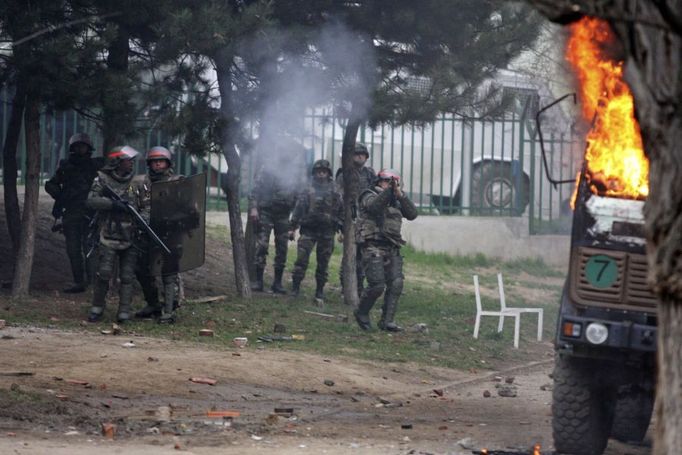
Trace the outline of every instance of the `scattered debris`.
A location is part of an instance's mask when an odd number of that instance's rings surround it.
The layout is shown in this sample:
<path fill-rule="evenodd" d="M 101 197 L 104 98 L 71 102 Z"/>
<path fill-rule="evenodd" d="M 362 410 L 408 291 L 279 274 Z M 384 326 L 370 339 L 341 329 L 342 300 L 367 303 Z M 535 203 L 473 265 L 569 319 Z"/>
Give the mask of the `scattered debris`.
<path fill-rule="evenodd" d="M 196 304 L 205 303 L 209 303 L 221 300 L 229 299 L 227 295 L 217 295 L 219 296 L 205 297 L 199 298 L 197 299 L 187 300 L 187 303 L 192 303 Z"/>
<path fill-rule="evenodd" d="M 269 414 L 266 418 L 265 420 L 266 424 L 270 425 L 274 425 L 278 423 L 279 421 L 279 416 L 276 414 Z"/>
<path fill-rule="evenodd" d="M 236 347 L 240 348 L 244 348 L 248 343 L 248 338 L 246 337 L 236 337 L 234 338 L 233 339 L 233 343 Z"/>
<path fill-rule="evenodd" d="M 502 376 L 496 376 L 493 378 L 493 382 L 502 382 L 503 379 Z"/>
<path fill-rule="evenodd" d="M 515 377 L 511 376 L 505 378 L 505 383 L 509 384 L 513 384 Z"/>
<path fill-rule="evenodd" d="M 68 400 L 68 396 L 64 394 L 56 394 L 55 397 L 60 400 L 63 401 L 64 401 Z"/>
<path fill-rule="evenodd" d="M 447 430 L 448 428 L 448 426 L 444 425 L 442 425 L 438 427 L 438 430 L 443 431 Z"/>
<path fill-rule="evenodd" d="M 11 335 L 3 335 L 0 339 L 5 340 L 12 340 L 17 338 Z"/>
<path fill-rule="evenodd" d="M 240 417 L 241 414 L 240 411 L 232 410 L 221 410 L 223 411 L 211 410 L 213 411 L 208 411 L 206 412 L 206 416 L 210 418 L 235 418 Z"/>
<path fill-rule="evenodd" d="M 241 356 L 241 354 L 237 352 L 233 352 L 232 355 L 233 356 Z"/>
<path fill-rule="evenodd" d="M 286 333 L 286 326 L 283 324 L 279 323 L 275 323 L 274 325 L 273 332 L 276 333 Z"/>
<path fill-rule="evenodd" d="M 113 335 L 117 335 L 121 334 L 122 330 L 120 326 L 118 324 L 114 323 L 112 324 L 112 328 L 111 330 Z"/>
<path fill-rule="evenodd" d="M 466 437 L 456 442 L 456 444 L 467 450 L 475 450 L 476 446 L 478 445 L 472 438 L 468 437 Z"/>
<path fill-rule="evenodd" d="M 168 422 L 171 420 L 172 412 L 172 408 L 169 406 L 159 406 L 154 413 L 154 414 L 159 422 Z"/>
<path fill-rule="evenodd" d="M 102 434 L 103 436 L 108 439 L 114 439 L 114 436 L 116 432 L 116 425 L 112 423 L 103 423 L 101 424 Z"/>
<path fill-rule="evenodd" d="M 158 362 L 159 360 L 158 358 L 150 356 L 150 357 L 147 358 L 147 361 L 152 362 Z"/>
<path fill-rule="evenodd" d="M 325 379 L 324 381 L 324 385 L 331 387 L 335 385 L 335 383 L 334 381 L 329 379 Z"/>
<path fill-rule="evenodd" d="M 405 424 L 401 424 L 401 429 L 413 429 L 413 425 L 410 423 L 403 423 Z"/>
<path fill-rule="evenodd" d="M 391 403 L 391 401 L 381 397 L 377 397 L 377 399 L 381 404 L 386 405 Z"/>
<path fill-rule="evenodd" d="M 540 390 L 545 391 L 552 391 L 553 389 L 553 384 L 549 383 L 547 384 L 545 384 L 540 387 Z"/>
<path fill-rule="evenodd" d="M 16 437 L 16 433 L 14 432 L 7 432 L 6 435 L 8 437 Z"/>
<path fill-rule="evenodd" d="M 260 441 L 264 438 L 261 436 L 260 436 L 253 434 L 255 435 L 251 435 L 251 439 L 258 441 Z"/>
<path fill-rule="evenodd" d="M 120 399 L 124 400 L 128 400 L 129 398 L 128 396 L 120 394 L 111 394 L 112 398 Z"/>
<path fill-rule="evenodd" d="M 444 395 L 444 389 L 433 389 L 433 393 L 440 397 L 443 397 Z"/>
<path fill-rule="evenodd" d="M 88 384 L 89 386 L 89 382 L 87 381 L 76 379 L 66 379 L 65 382 L 70 384 L 87 386 Z"/>
<path fill-rule="evenodd" d="M 517 389 L 515 386 L 511 385 L 503 385 L 498 388 L 498 395 L 502 397 L 511 397 L 509 398 L 517 397 L 518 393 Z"/>
<path fill-rule="evenodd" d="M 422 333 L 427 334 L 429 333 L 429 329 L 427 324 L 423 323 L 417 323 L 408 328 L 409 333 L 410 332 L 417 333 Z"/>
<path fill-rule="evenodd" d="M 35 375 L 35 373 L 33 372 L 27 372 L 19 371 L 17 372 L 0 372 L 0 376 L 18 377 L 31 376 Z"/>
<path fill-rule="evenodd" d="M 205 377 L 192 377 L 188 379 L 193 383 L 210 385 L 212 386 L 216 384 L 217 380 Z"/>
<path fill-rule="evenodd" d="M 290 336 L 282 335 L 267 335 L 259 336 L 258 339 L 259 341 L 269 343 L 273 342 L 290 341 L 301 341 L 305 340 L 305 335 L 299 335 L 295 334 Z"/>
<path fill-rule="evenodd" d="M 213 337 L 214 335 L 214 331 L 210 329 L 201 329 L 199 332 L 199 336 L 209 337 Z"/>
<path fill-rule="evenodd" d="M 64 433 L 65 436 L 72 436 L 81 434 L 79 432 L 75 430 L 71 430 Z"/>
<path fill-rule="evenodd" d="M 433 350 L 440 350 L 441 347 L 441 343 L 436 341 L 432 341 L 430 344 L 430 349 Z"/>
<path fill-rule="evenodd" d="M 127 348 L 135 348 L 136 346 L 135 344 L 132 340 L 130 341 L 123 344 L 122 343 L 122 347 Z"/>
<path fill-rule="evenodd" d="M 339 314 L 333 314 L 317 312 L 305 310 L 304 313 L 310 315 L 318 317 L 329 320 L 334 320 L 337 322 L 348 322 L 348 317 L 347 315 Z"/>
<path fill-rule="evenodd" d="M 181 450 L 182 448 L 179 442 L 176 442 L 174 445 L 174 449 L 177 450 Z"/>
<path fill-rule="evenodd" d="M 483 397 L 486 398 L 490 398 L 492 395 L 490 391 L 489 390 L 485 390 L 483 393 Z"/>
<path fill-rule="evenodd" d="M 292 416 L 294 412 L 294 408 L 274 408 L 274 413 L 281 416 L 286 417 L 290 417 Z"/>

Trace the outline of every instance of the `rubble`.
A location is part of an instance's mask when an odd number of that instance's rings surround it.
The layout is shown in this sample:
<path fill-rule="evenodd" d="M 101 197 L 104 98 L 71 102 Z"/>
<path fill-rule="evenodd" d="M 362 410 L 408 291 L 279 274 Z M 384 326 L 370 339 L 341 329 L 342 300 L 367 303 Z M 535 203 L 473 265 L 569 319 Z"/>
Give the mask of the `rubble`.
<path fill-rule="evenodd" d="M 200 384 L 204 384 L 214 386 L 217 382 L 217 380 L 211 378 L 203 377 L 190 377 L 189 380 L 190 381 L 194 383 Z"/>
<path fill-rule="evenodd" d="M 199 336 L 208 337 L 213 337 L 214 335 L 214 331 L 210 329 L 201 329 L 199 332 Z"/>
<path fill-rule="evenodd" d="M 512 385 L 503 385 L 499 387 L 497 392 L 500 397 L 511 397 L 509 398 L 517 397 L 518 393 L 518 391 L 516 387 Z"/>
<path fill-rule="evenodd" d="M 116 425 L 112 423 L 102 423 L 101 426 L 102 434 L 105 438 L 110 439 L 114 439 L 114 438 L 116 431 Z"/>
<path fill-rule="evenodd" d="M 334 381 L 329 379 L 326 379 L 323 381 L 324 385 L 331 387 L 335 385 L 335 383 Z"/>
<path fill-rule="evenodd" d="M 490 398 L 492 395 L 490 391 L 489 390 L 485 390 L 483 393 L 483 397 L 486 398 Z"/>

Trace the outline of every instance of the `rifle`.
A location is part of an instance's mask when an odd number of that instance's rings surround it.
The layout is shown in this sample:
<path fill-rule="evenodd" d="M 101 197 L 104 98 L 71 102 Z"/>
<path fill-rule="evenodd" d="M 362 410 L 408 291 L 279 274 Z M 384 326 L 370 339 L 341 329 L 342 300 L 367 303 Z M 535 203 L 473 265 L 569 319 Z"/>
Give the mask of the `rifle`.
<path fill-rule="evenodd" d="M 126 200 L 122 198 L 116 193 L 114 191 L 110 186 L 103 182 L 101 182 L 103 189 L 103 196 L 113 200 L 118 201 L 124 204 L 128 212 L 148 236 L 152 239 L 154 243 L 162 249 L 166 254 L 170 255 L 171 251 L 149 225 L 135 208 Z"/>
<path fill-rule="evenodd" d="M 86 255 L 86 259 L 89 259 L 92 254 L 97 248 L 99 244 L 99 233 L 97 228 L 98 224 L 99 216 L 99 212 L 95 212 L 88 224 L 87 234 L 86 239 L 86 245 L 88 249 Z"/>

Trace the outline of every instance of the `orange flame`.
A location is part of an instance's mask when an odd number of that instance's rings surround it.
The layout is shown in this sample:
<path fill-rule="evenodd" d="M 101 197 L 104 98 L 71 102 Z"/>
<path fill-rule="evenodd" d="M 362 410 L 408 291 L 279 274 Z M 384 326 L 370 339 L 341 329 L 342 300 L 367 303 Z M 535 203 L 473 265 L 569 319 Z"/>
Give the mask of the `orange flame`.
<path fill-rule="evenodd" d="M 568 42 L 566 57 L 575 69 L 580 83 L 579 94 L 582 104 L 582 114 L 587 121 L 594 122 L 592 128 L 587 136 L 586 160 L 590 187 L 595 194 L 628 198 L 645 198 L 649 193 L 648 178 L 649 164 L 644 154 L 639 125 L 634 116 L 634 103 L 631 91 L 623 79 L 623 62 L 615 60 L 604 55 L 603 49 L 615 43 L 613 33 L 606 22 L 598 19 L 586 17 L 570 27 L 571 35 Z"/>

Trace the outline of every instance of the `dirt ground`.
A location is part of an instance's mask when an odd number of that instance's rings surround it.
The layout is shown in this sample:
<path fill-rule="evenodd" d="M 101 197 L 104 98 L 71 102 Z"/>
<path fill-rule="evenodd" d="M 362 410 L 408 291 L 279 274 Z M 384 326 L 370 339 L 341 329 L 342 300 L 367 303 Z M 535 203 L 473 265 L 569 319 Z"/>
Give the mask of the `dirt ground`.
<path fill-rule="evenodd" d="M 548 341 L 535 361 L 501 371 L 464 371 L 402 363 L 364 362 L 339 355 L 326 357 L 256 345 L 231 349 L 129 335 L 107 336 L 86 332 L 10 326 L 0 331 L 0 454 L 97 454 L 226 453 L 306 453 L 467 454 L 482 448 L 525 452 L 536 442 L 549 454 L 552 449 L 549 378 L 553 362 Z M 35 250 L 42 258 L 35 263 L 32 279 L 33 295 L 49 306 L 59 288 L 70 279 L 62 235 L 50 233 L 49 200 L 42 198 Z M 216 295 L 233 293 L 227 242 L 212 240 L 207 246 L 207 265 L 184 276 L 187 295 Z M 651 448 L 628 446 L 611 441 L 607 454 L 645 455 Z M 498 397 L 498 384 L 511 376 L 519 394 L 513 398 Z M 60 316 L 80 320 L 88 294 L 75 295 L 71 313 Z M 0 228 L 0 257 L 11 257 L 4 225 Z M 0 281 L 6 286 L 9 280 L 11 261 L 1 260 Z M 239 411 L 232 420 L 207 416 L 207 411 Z M 117 431 L 111 441 L 102 435 L 101 424 L 114 423 Z M 190 382 L 189 377 L 208 377 L 218 381 L 214 386 Z M 275 408 L 294 408 L 291 415 L 275 415 Z M 9 294 L 0 291 L 0 304 Z M 134 347 L 122 346 L 132 340 Z"/>

